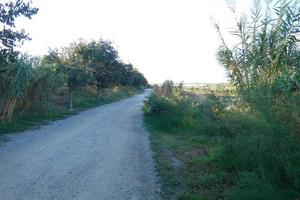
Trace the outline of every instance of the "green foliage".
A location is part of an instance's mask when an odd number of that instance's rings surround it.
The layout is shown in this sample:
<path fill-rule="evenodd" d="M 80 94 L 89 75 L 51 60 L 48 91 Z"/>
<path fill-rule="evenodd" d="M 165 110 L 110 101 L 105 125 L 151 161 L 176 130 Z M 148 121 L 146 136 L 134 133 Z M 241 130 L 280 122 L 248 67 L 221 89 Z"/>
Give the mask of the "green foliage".
<path fill-rule="evenodd" d="M 173 93 L 174 85 L 173 81 L 169 80 L 168 80 L 164 81 L 164 82 L 161 87 L 162 95 L 167 97 L 171 97 Z"/>
<path fill-rule="evenodd" d="M 262 113 L 270 120 L 284 120 L 287 116 L 295 116 L 299 115 L 299 110 L 294 98 L 299 98 L 299 54 L 299 40 L 297 35 L 300 29 L 300 13 L 298 1 L 279 1 L 274 4 L 269 4 L 265 14 L 258 3 L 261 1 L 257 1 L 256 5 L 252 10 L 252 21 L 248 22 L 245 17 L 236 21 L 237 25 L 234 35 L 238 37 L 239 43 L 232 48 L 227 45 L 221 35 L 222 44 L 218 54 L 219 61 L 227 70 L 232 82 L 236 87 L 239 94 L 242 100 L 253 109 Z M 220 33 L 219 25 L 216 25 L 218 33 Z"/>
<path fill-rule="evenodd" d="M 2 26 L 0 32 L 0 120 L 6 123 L 10 121 L 14 115 L 15 107 L 22 115 L 29 114 L 40 113 L 46 115 L 53 112 L 60 108 L 64 109 L 68 102 L 70 110 L 73 110 L 73 101 L 75 101 L 75 106 L 91 107 L 96 104 L 108 102 L 114 99 L 118 99 L 122 96 L 115 95 L 108 97 L 105 93 L 107 88 L 115 86 L 120 86 L 126 93 L 130 94 L 130 89 L 124 88 L 141 87 L 149 85 L 144 76 L 130 64 L 124 64 L 120 59 L 118 55 L 118 51 L 114 48 L 111 42 L 103 40 L 87 42 L 81 41 L 73 43 L 61 50 L 50 50 L 49 54 L 41 58 L 32 58 L 29 56 L 21 55 L 15 48 L 25 41 L 30 39 L 24 30 L 18 31 L 15 25 L 16 18 L 23 16 L 29 19 L 39 11 L 31 6 L 31 1 L 27 2 L 20 0 L 16 1 L 7 1 L 7 3 L 0 3 L 0 22 Z M 83 94 L 82 98 L 74 97 L 80 91 L 91 88 L 93 91 L 96 86 L 98 94 L 92 96 Z M 84 103 L 77 99 L 85 99 Z M 68 94 L 69 100 L 65 99 Z M 90 99 L 86 99 L 87 95 Z"/>
<path fill-rule="evenodd" d="M 67 106 L 66 93 L 62 92 L 63 94 L 53 97 L 53 96 L 48 100 L 52 105 L 50 110 L 46 107 L 46 112 L 44 112 L 44 108 L 45 104 L 39 104 L 39 98 L 33 100 L 33 102 L 29 101 L 32 108 L 24 112 L 24 108 L 19 106 L 14 113 L 10 122 L 0 122 L 0 134 L 11 133 L 11 132 L 22 131 L 26 130 L 35 126 L 43 124 L 53 120 L 63 119 L 82 110 L 96 107 L 104 104 L 113 102 L 136 94 L 142 91 L 135 88 L 127 87 L 119 87 L 115 88 L 106 88 L 104 94 L 99 101 L 95 94 L 97 92 L 93 89 L 87 88 L 83 88 L 75 92 L 74 97 L 75 110 L 70 111 Z"/>
<path fill-rule="evenodd" d="M 17 58 L 13 61 L 6 62 L 6 65 L 2 66 L 3 71 L 0 75 L 1 80 L 0 93 L 2 94 L 0 97 L 0 119 L 4 121 L 10 121 L 12 115 L 16 104 L 16 101 L 24 99 L 28 91 L 28 88 L 30 84 L 30 81 L 34 79 L 34 70 L 31 65 L 30 60 L 25 56 Z"/>
<path fill-rule="evenodd" d="M 83 59 L 84 64 L 91 69 L 91 70 L 93 74 L 96 85 L 99 91 L 102 88 L 109 86 L 112 81 L 114 71 L 118 62 L 118 54 L 117 50 L 113 47 L 111 42 L 109 41 L 100 40 L 99 42 L 94 41 L 87 43 L 82 42 L 78 44 L 77 53 L 81 55 Z"/>
<path fill-rule="evenodd" d="M 1 77 L 1 83 L 0 90 L 1 94 L 3 94 L 2 98 L 13 96 L 15 96 L 21 98 L 25 96 L 29 83 L 34 77 L 34 71 L 31 65 L 30 60 L 28 60 L 26 56 L 21 56 L 23 57 L 18 58 L 13 61 L 8 62 L 6 65 L 2 67 L 3 71 L 4 72 L 0 75 Z"/>
<path fill-rule="evenodd" d="M 148 85 L 147 81 L 141 73 L 130 64 L 125 64 L 120 61 L 117 50 L 113 47 L 111 42 L 103 40 L 87 42 L 80 40 L 79 42 L 75 42 L 67 47 L 63 48 L 61 52 L 57 50 L 50 51 L 48 56 L 43 57 L 42 64 L 53 70 L 58 76 L 63 78 L 69 90 L 69 101 L 70 109 L 73 109 L 73 93 L 85 87 L 97 87 L 97 99 L 101 101 L 101 97 L 106 88 L 114 86 L 120 86 L 139 87 Z"/>
<path fill-rule="evenodd" d="M 145 123 L 152 133 L 151 138 L 152 149 L 155 153 L 154 156 L 157 163 L 157 168 L 162 178 L 163 197 L 166 199 L 219 199 L 224 197 L 222 191 L 223 181 L 227 178 L 221 170 L 215 170 L 215 156 L 219 155 L 218 151 L 220 140 L 217 132 L 198 134 L 204 132 L 203 125 L 206 126 L 206 130 L 213 127 L 214 131 L 223 129 L 213 126 L 218 126 L 218 123 L 214 121 L 214 124 L 205 124 L 207 121 L 217 120 L 217 114 L 213 112 L 220 109 L 218 103 L 213 103 L 213 99 L 203 103 L 192 98 L 181 89 L 172 85 L 171 94 L 167 92 L 163 94 L 163 88 L 156 88 L 155 93 L 149 97 L 144 106 Z"/>
<path fill-rule="evenodd" d="M 285 122 L 279 123 L 271 121 L 260 112 L 251 110 L 246 107 L 228 103 L 224 98 L 213 95 L 209 95 L 203 98 L 196 98 L 188 93 L 182 92 L 177 96 L 176 87 L 172 87 L 173 93 L 167 97 L 160 93 L 161 89 L 156 89 L 154 94 L 147 100 L 144 108 L 146 124 L 153 133 L 152 144 L 157 155 L 158 169 L 163 178 L 163 188 L 169 199 L 187 198 L 212 199 L 297 199 L 300 195 L 300 156 L 299 141 L 292 136 L 289 127 Z M 182 162 L 182 166 L 178 169 L 173 162 L 174 156 Z M 190 116 L 185 118 L 182 116 Z"/>
<path fill-rule="evenodd" d="M 60 73 L 56 73 L 55 69 L 50 65 L 45 64 L 41 65 L 40 59 L 36 59 L 36 63 L 34 67 L 35 76 L 33 80 L 31 80 L 26 97 L 24 98 L 23 103 L 28 111 L 33 112 L 51 112 L 54 108 L 54 103 L 51 98 L 52 98 L 53 94 L 56 94 L 63 83 L 64 85 L 64 76 Z"/>
<path fill-rule="evenodd" d="M 237 183 L 237 185 L 233 190 L 228 196 L 229 199 L 238 200 L 242 199 L 245 200 L 249 200 L 256 199 L 260 200 L 275 199 L 273 200 L 280 199 L 284 199 L 286 198 L 282 197 L 281 198 L 276 195 L 276 192 L 272 186 L 262 181 L 261 180 L 255 173 L 247 173 L 243 172 L 245 173 L 241 173 L 238 175 L 239 179 Z"/>
<path fill-rule="evenodd" d="M 24 56 L 18 56 L 19 52 L 15 48 L 26 40 L 30 39 L 24 30 L 18 31 L 15 26 L 15 21 L 17 17 L 23 16 L 29 18 L 29 19 L 38 12 L 38 8 L 32 8 L 31 3 L 27 3 L 21 0 L 14 1 L 9 1 L 5 3 L 0 3 L 0 21 L 2 30 L 0 30 L 0 80 L 0 121 L 10 121 L 12 115 L 16 104 L 17 100 L 24 97 L 26 93 L 29 83 L 33 76 L 33 70 L 27 60 Z"/>
<path fill-rule="evenodd" d="M 193 103 L 190 99 L 186 98 L 181 94 L 183 92 L 178 88 L 173 87 L 175 86 L 165 86 L 169 83 L 163 85 L 161 90 L 165 96 L 152 95 L 146 102 L 144 109 L 145 116 L 151 118 L 156 125 L 157 128 L 169 132 L 178 133 L 182 130 L 191 129 L 195 126 L 197 117 L 199 117 L 195 111 L 197 111 L 197 104 L 193 104 Z"/>
<path fill-rule="evenodd" d="M 2 30 L 0 30 L 0 44 L 1 42 L 0 51 L 0 66 L 6 63 L 10 59 L 14 58 L 17 53 L 14 48 L 20 44 L 21 44 L 26 40 L 30 39 L 28 35 L 26 34 L 24 30 L 19 31 L 15 29 L 15 24 L 16 18 L 22 16 L 26 17 L 30 19 L 33 15 L 37 14 L 38 10 L 39 9 L 31 7 L 31 3 L 25 2 L 22 0 L 18 0 L 14 1 L 9 1 L 5 3 L 0 3 L 0 21 Z M 1 74 L 1 69 L 0 72 Z"/>
<path fill-rule="evenodd" d="M 233 189 L 226 189 L 230 199 L 292 199 L 296 198 L 300 195 L 299 190 L 300 173 L 299 169 L 300 163 L 300 151 L 298 143 L 289 135 L 288 129 L 284 124 L 275 124 L 266 119 L 264 116 L 258 113 L 244 110 L 240 111 L 236 110 L 216 109 L 219 103 L 217 100 L 214 104 L 208 103 L 210 109 L 206 109 L 206 112 L 200 112 L 203 114 L 202 118 L 208 118 L 202 124 L 200 129 L 205 135 L 226 137 L 224 145 L 216 163 L 218 167 L 224 170 L 228 173 L 232 174 Z"/>
<path fill-rule="evenodd" d="M 95 85 L 98 90 L 98 95 L 100 98 L 100 90 L 107 87 L 118 85 L 139 87 L 148 85 L 147 81 L 141 73 L 130 64 L 124 64 L 119 58 L 118 51 L 113 47 L 112 42 L 99 39 L 99 41 L 93 41 L 89 42 L 79 41 L 78 43 L 74 43 L 67 49 L 73 57 L 71 60 L 75 60 L 74 57 L 76 57 L 81 67 L 85 69 L 83 70 L 88 73 L 92 76 L 90 80 L 90 84 Z M 67 53 L 63 53 L 64 56 Z"/>
<path fill-rule="evenodd" d="M 168 100 L 168 99 L 161 97 L 151 96 L 147 102 L 146 106 L 144 107 L 145 115 L 150 117 L 154 117 L 158 127 L 161 129 L 168 131 L 173 131 L 177 132 L 182 128 L 187 124 L 183 121 L 184 115 L 183 111 L 182 113 L 180 109 L 180 108 L 186 106 L 186 102 L 181 101 L 180 104 L 178 101 L 178 104 L 174 102 Z"/>
<path fill-rule="evenodd" d="M 228 191 L 228 198 L 233 199 L 297 199 L 300 195 L 300 175 L 299 168 L 300 153 L 298 136 L 299 122 L 299 80 L 299 47 L 300 13 L 298 1 L 279 1 L 274 4 L 269 4 L 264 14 L 258 2 L 252 12 L 252 22 L 248 22 L 243 18 L 237 22 L 237 31 L 233 34 L 239 37 L 239 43 L 233 47 L 229 47 L 221 36 L 222 45 L 218 53 L 219 61 L 227 70 L 232 82 L 236 86 L 241 102 L 246 109 L 235 112 L 224 112 L 219 115 L 221 121 L 229 132 L 231 138 L 225 146 L 218 165 L 234 175 L 232 191 Z M 219 25 L 216 30 L 220 33 Z"/>
<path fill-rule="evenodd" d="M 208 95 L 212 94 L 218 96 L 227 97 L 231 97 L 233 98 L 237 96 L 236 89 L 231 83 L 222 83 L 218 84 L 206 84 L 202 86 L 198 86 L 186 87 L 185 90 L 198 95 Z"/>

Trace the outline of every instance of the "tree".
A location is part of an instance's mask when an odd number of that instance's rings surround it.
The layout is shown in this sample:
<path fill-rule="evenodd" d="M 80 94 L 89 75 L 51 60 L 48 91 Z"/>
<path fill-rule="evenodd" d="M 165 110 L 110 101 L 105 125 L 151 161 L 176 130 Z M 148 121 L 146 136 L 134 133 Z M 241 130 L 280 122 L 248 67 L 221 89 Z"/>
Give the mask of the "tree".
<path fill-rule="evenodd" d="M 137 69 L 133 68 L 132 67 L 132 71 L 130 71 L 129 76 L 123 78 L 130 80 L 128 81 L 130 81 L 129 86 L 138 87 L 143 86 L 147 86 L 148 84 L 147 80 L 145 78 Z"/>
<path fill-rule="evenodd" d="M 147 86 L 148 84 L 147 80 L 146 79 L 143 74 L 138 71 L 138 70 L 134 68 L 132 64 L 127 64 L 120 62 L 119 65 L 118 72 L 116 73 L 116 77 L 115 79 L 118 84 L 123 85 L 137 87 L 143 86 Z"/>
<path fill-rule="evenodd" d="M 15 21 L 17 17 L 23 16 L 30 19 L 33 15 L 37 14 L 38 10 L 39 9 L 31 7 L 31 2 L 25 2 L 21 0 L 18 0 L 14 2 L 10 1 L 6 3 L 0 3 L 0 22 L 2 30 L 0 30 L 0 79 L 1 83 L 0 88 L 0 120 L 5 121 L 9 121 L 13 113 L 16 103 L 17 99 L 23 97 L 27 91 L 28 82 L 31 78 L 31 74 L 32 70 L 30 64 L 26 62 L 26 59 L 18 56 L 19 53 L 15 50 L 15 47 L 21 44 L 26 40 L 30 39 L 28 35 L 24 30 L 18 31 L 15 26 Z"/>
<path fill-rule="evenodd" d="M 50 63 L 52 64 L 54 68 L 57 68 L 57 72 L 63 74 L 66 80 L 67 85 L 69 89 L 69 109 L 73 111 L 73 94 L 75 90 L 79 87 L 82 87 L 88 85 L 91 81 L 91 76 L 90 71 L 86 67 L 83 62 L 81 54 L 78 53 L 79 46 L 77 43 L 73 43 L 69 46 L 64 48 L 60 54 L 57 50 L 53 51 L 51 50 L 49 54 L 46 58 L 45 62 Z"/>
<path fill-rule="evenodd" d="M 80 60 L 80 64 L 89 73 L 93 75 L 93 79 L 92 84 L 96 86 L 97 90 L 97 97 L 100 98 L 102 89 L 108 87 L 116 85 L 123 85 L 136 87 L 140 86 L 144 86 L 148 85 L 147 81 L 143 75 L 136 69 L 135 70 L 131 64 L 125 64 L 119 59 L 118 52 L 112 45 L 110 41 L 101 40 L 97 41 L 85 42 L 82 40 L 78 42 L 73 44 L 73 49 L 74 53 Z"/>
<path fill-rule="evenodd" d="M 15 49 L 14 49 L 17 45 L 22 44 L 25 40 L 29 40 L 30 38 L 28 34 L 26 34 L 24 30 L 17 30 L 15 26 L 15 22 L 17 17 L 23 16 L 30 19 L 33 15 L 37 14 L 38 8 L 31 7 L 31 2 L 25 2 L 22 0 L 18 0 L 14 2 L 12 1 L 5 3 L 0 3 L 0 22 L 2 26 L 2 30 L 0 30 L 0 64 L 6 61 L 8 57 L 10 57 L 16 54 Z"/>
<path fill-rule="evenodd" d="M 48 112 L 52 110 L 53 103 L 51 98 L 53 94 L 55 94 L 60 87 L 64 85 L 64 73 L 59 73 L 57 67 L 49 60 L 49 56 L 45 56 L 41 58 L 36 57 L 32 58 L 34 72 L 35 76 L 30 82 L 27 94 L 23 101 L 23 109 L 31 110 L 29 112 L 40 111 L 38 112 L 44 111 Z"/>
<path fill-rule="evenodd" d="M 118 65 L 119 61 L 118 60 L 119 58 L 117 50 L 113 47 L 111 41 L 98 40 L 100 41 L 93 41 L 89 43 L 82 46 L 81 52 L 80 52 L 83 58 L 85 65 L 92 71 L 95 82 L 97 88 L 98 98 L 101 96 L 101 90 L 106 87 L 114 83 L 114 76 L 117 70 Z"/>

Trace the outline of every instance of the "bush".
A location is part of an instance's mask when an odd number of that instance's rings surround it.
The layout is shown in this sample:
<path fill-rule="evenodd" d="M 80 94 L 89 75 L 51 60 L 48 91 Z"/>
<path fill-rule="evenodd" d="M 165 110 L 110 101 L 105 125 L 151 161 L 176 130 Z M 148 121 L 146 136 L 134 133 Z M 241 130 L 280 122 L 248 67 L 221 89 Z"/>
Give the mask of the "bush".
<path fill-rule="evenodd" d="M 298 143 L 289 133 L 290 130 L 285 123 L 279 123 L 271 122 L 259 113 L 245 110 L 227 110 L 221 100 L 214 96 L 210 96 L 200 105 L 201 119 L 201 133 L 211 136 L 221 136 L 226 138 L 223 148 L 217 162 L 217 166 L 233 175 L 233 187 L 227 191 L 229 199 L 295 199 L 300 197 L 300 148 Z"/>
<path fill-rule="evenodd" d="M 145 103 L 144 110 L 145 115 L 147 119 L 152 121 L 152 123 L 157 130 L 162 130 L 170 133 L 174 133 L 185 132 L 192 129 L 193 126 L 195 125 L 194 120 L 197 116 L 194 111 L 194 107 L 195 107 L 189 99 L 178 99 L 174 97 L 172 99 L 156 95 L 152 95 Z"/>
<path fill-rule="evenodd" d="M 243 173 L 239 173 L 238 176 L 238 180 L 236 185 L 229 195 L 228 194 L 228 199 L 237 200 L 267 200 L 271 199 L 274 200 L 278 200 L 282 199 L 277 196 L 276 192 L 272 186 L 262 181 L 261 180 L 255 173 L 251 173 L 245 172 Z"/>

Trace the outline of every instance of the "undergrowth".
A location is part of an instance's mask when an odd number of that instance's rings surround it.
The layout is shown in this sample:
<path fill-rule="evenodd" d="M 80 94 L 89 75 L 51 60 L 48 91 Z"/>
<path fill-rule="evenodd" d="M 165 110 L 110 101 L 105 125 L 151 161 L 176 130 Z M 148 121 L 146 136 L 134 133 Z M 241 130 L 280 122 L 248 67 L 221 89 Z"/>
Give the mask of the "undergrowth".
<path fill-rule="evenodd" d="M 162 178 L 163 198 L 168 199 L 259 199 L 265 200 L 270 199 L 298 199 L 300 195 L 300 148 L 298 140 L 294 138 L 290 126 L 286 126 L 285 122 L 279 123 L 271 121 L 262 114 L 240 106 L 232 101 L 232 105 L 213 95 L 209 95 L 200 101 L 191 98 L 175 86 L 172 94 L 166 95 L 157 91 L 146 101 L 144 109 L 145 117 L 145 124 L 151 133 L 151 140 L 158 171 Z"/>

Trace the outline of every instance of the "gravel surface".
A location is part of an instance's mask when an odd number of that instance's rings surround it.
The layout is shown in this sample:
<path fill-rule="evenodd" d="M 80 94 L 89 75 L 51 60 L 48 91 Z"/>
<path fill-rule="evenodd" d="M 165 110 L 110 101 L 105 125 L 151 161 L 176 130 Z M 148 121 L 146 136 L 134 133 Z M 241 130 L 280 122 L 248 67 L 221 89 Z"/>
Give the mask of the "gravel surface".
<path fill-rule="evenodd" d="M 120 101 L 82 112 L 66 119 L 57 121 L 37 129 L 7 136 L 11 139 L 0 144 L 0 200 L 46 200 L 50 199 L 67 200 L 73 199 L 90 200 L 129 199 L 136 200 L 159 199 L 159 187 L 157 183 L 147 134 L 142 125 L 142 107 L 145 96 L 149 95 L 150 91 L 146 91 L 145 93 Z"/>

